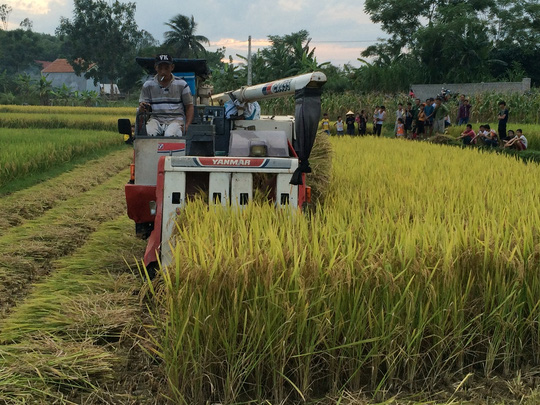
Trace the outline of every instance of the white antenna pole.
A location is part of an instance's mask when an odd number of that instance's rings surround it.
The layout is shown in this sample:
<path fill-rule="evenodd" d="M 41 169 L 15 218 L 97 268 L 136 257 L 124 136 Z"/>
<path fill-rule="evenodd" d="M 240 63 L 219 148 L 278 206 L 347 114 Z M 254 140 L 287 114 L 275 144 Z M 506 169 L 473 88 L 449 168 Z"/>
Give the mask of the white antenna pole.
<path fill-rule="evenodd" d="M 247 83 L 248 87 L 252 85 L 252 72 L 251 53 L 251 36 L 249 36 L 248 39 L 248 57 L 247 55 L 248 62 Z"/>

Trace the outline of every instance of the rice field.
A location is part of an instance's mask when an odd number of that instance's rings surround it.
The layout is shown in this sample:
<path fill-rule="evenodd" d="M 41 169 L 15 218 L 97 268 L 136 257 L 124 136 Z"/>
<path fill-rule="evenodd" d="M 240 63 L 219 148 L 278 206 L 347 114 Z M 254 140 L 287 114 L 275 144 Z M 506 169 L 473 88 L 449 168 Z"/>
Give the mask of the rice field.
<path fill-rule="evenodd" d="M 151 403 L 153 379 L 144 373 L 151 369 L 136 342 L 136 331 L 141 328 L 141 308 L 136 293 L 141 284 L 137 269 L 129 269 L 144 252 L 144 242 L 134 238 L 133 223 L 126 217 L 123 187 L 129 175 L 129 165 L 133 152 L 123 144 L 121 136 L 114 130 L 95 130 L 80 123 L 103 119 L 105 115 L 111 122 L 125 115 L 124 111 L 106 110 L 88 118 L 82 109 L 58 108 L 23 111 L 26 107 L 1 107 L 0 119 L 3 124 L 17 113 L 24 125 L 0 129 L 0 183 L 2 191 L 0 209 L 0 404 L 118 404 Z M 52 124 L 61 116 L 73 120 L 72 128 L 79 124 L 82 129 L 56 128 Z M 32 129 L 25 128 L 24 119 L 32 121 Z"/>
<path fill-rule="evenodd" d="M 43 128 L 52 129 L 58 129 L 65 128 L 79 130 L 117 131 L 117 124 L 118 116 L 104 115 L 97 116 L 84 114 L 60 114 L 36 113 L 32 114 L 22 113 L 8 113 L 4 115 L 0 121 L 0 128 L 18 128 L 39 129 Z"/>
<path fill-rule="evenodd" d="M 46 114 L 51 115 L 51 114 L 88 116 L 89 115 L 96 117 L 94 116 L 113 116 L 117 117 L 134 115 L 134 108 L 130 107 L 118 107 L 114 108 L 108 107 L 84 107 L 46 106 L 40 106 L 28 105 L 24 106 L 14 105 L 0 105 L 0 113 L 20 113 L 29 115 L 32 114 Z"/>
<path fill-rule="evenodd" d="M 367 391 L 381 400 L 402 389 L 429 392 L 449 381 L 459 388 L 470 378 L 492 378 L 528 372 L 537 376 L 540 359 L 540 282 L 536 272 L 540 265 L 540 166 L 497 155 L 443 146 L 383 139 L 345 137 L 331 140 L 335 152 L 332 179 L 326 201 L 312 214 L 304 216 L 255 205 L 241 211 L 208 209 L 201 203 L 190 204 L 178 219 L 178 237 L 174 245 L 176 261 L 154 288 L 154 302 L 150 305 L 153 321 L 153 350 L 163 361 L 173 403 L 191 404 L 209 402 L 232 403 L 284 403 L 343 397 L 349 393 Z"/>
<path fill-rule="evenodd" d="M 125 216 L 122 186 L 127 181 L 130 150 L 117 150 L 123 139 L 113 129 L 75 129 L 84 122 L 113 123 L 133 110 L 57 107 L 0 107 L 0 127 L 11 118 L 14 128 L 0 128 L 0 169 L 14 168 L 2 181 L 6 185 L 48 170 L 65 161 L 111 148 L 110 154 L 0 199 L 0 403 L 13 404 L 228 404 L 249 403 L 390 404 L 521 403 L 531 405 L 539 401 L 540 351 L 540 282 L 536 274 L 540 264 L 540 166 L 507 156 L 428 143 L 366 137 L 325 138 L 313 155 L 311 184 L 318 184 L 317 204 L 309 212 L 293 214 L 257 202 L 242 210 L 210 209 L 200 201 L 191 202 L 177 219 L 175 262 L 152 283 L 143 283 L 134 264 L 144 253 L 144 242 L 134 238 L 132 222 Z M 25 116 L 35 127 L 25 127 Z M 62 120 L 61 128 L 49 127 Z"/>
<path fill-rule="evenodd" d="M 0 177 L 0 188 L 15 179 L 31 175 L 69 161 L 77 157 L 91 154 L 97 151 L 122 146 L 122 139 L 115 133 L 108 131 L 75 130 L 66 128 L 60 129 L 46 129 L 42 127 L 35 129 L 12 129 L 0 128 Z"/>

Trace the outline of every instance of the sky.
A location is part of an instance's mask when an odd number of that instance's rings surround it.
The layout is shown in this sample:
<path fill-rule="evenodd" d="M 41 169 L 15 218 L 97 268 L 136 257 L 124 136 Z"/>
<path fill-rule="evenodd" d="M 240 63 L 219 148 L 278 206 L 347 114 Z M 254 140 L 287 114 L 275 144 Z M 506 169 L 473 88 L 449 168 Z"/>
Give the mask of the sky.
<path fill-rule="evenodd" d="M 164 24 L 178 14 L 193 16 L 197 25 L 196 34 L 203 35 L 209 39 L 211 46 L 206 48 L 212 51 L 220 47 L 226 47 L 226 59 L 230 55 L 237 61 L 236 53 L 247 57 L 248 49 L 248 36 L 252 37 L 252 53 L 268 45 L 268 35 L 282 36 L 307 29 L 311 38 L 310 49 L 316 47 L 315 54 L 318 63 L 330 62 L 338 67 L 348 63 L 354 66 L 360 66 L 359 58 L 361 51 L 378 40 L 387 37 L 378 24 L 373 24 L 363 9 L 364 1 L 326 0 L 252 0 L 248 1 L 228 0 L 195 0 L 191 1 L 167 0 L 159 0 L 155 2 L 151 1 L 136 1 L 136 11 L 135 18 L 139 28 L 148 31 L 161 43 L 164 39 L 164 32 L 170 29 Z M 0 4 L 7 4 L 13 8 L 9 16 L 8 29 L 18 28 L 21 21 L 27 18 L 33 22 L 33 32 L 53 34 L 62 16 L 71 19 L 73 15 L 73 0 L 0 0 Z"/>

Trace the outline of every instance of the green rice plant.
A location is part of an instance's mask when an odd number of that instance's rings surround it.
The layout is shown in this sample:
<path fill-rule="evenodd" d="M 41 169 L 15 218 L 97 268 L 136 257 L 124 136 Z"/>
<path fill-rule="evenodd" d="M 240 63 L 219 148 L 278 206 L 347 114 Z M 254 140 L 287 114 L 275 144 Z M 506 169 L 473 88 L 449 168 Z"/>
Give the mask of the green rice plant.
<path fill-rule="evenodd" d="M 162 359 L 173 403 L 299 401 L 369 389 L 380 400 L 390 388 L 405 384 L 411 388 L 429 390 L 442 381 L 463 381 L 469 373 L 514 373 L 533 359 L 538 367 L 540 282 L 536 270 L 540 265 L 540 213 L 539 209 L 540 167 L 499 155 L 423 143 L 384 139 L 343 137 L 330 139 L 335 156 L 329 190 L 323 205 L 308 217 L 262 204 L 252 204 L 244 210 L 209 208 L 199 201 L 191 202 L 177 218 L 178 234 L 173 244 L 175 262 L 161 273 L 161 280 L 152 287 L 154 302 L 149 305 L 152 318 L 153 353 Z"/>
<path fill-rule="evenodd" d="M 13 179 L 44 170 L 60 163 L 68 161 L 75 157 L 87 154 L 97 150 L 108 148 L 115 145 L 121 145 L 123 139 L 115 133 L 104 131 L 80 131 L 66 129 L 52 130 L 42 129 L 38 130 L 24 129 L 0 129 L 0 142 L 2 146 L 0 150 L 0 188 Z"/>

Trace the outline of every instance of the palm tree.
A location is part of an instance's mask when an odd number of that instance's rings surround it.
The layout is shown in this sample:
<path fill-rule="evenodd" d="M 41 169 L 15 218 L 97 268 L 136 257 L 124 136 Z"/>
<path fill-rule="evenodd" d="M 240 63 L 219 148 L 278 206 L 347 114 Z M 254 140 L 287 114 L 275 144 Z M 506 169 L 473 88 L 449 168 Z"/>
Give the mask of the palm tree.
<path fill-rule="evenodd" d="M 165 32 L 165 45 L 172 46 L 177 57 L 189 57 L 193 56 L 198 59 L 199 54 L 204 54 L 206 50 L 203 45 L 203 43 L 210 45 L 210 41 L 205 36 L 199 35 L 195 35 L 197 24 L 194 20 L 194 17 L 189 18 L 186 16 L 178 14 L 167 23 L 164 24 L 173 29 Z"/>

